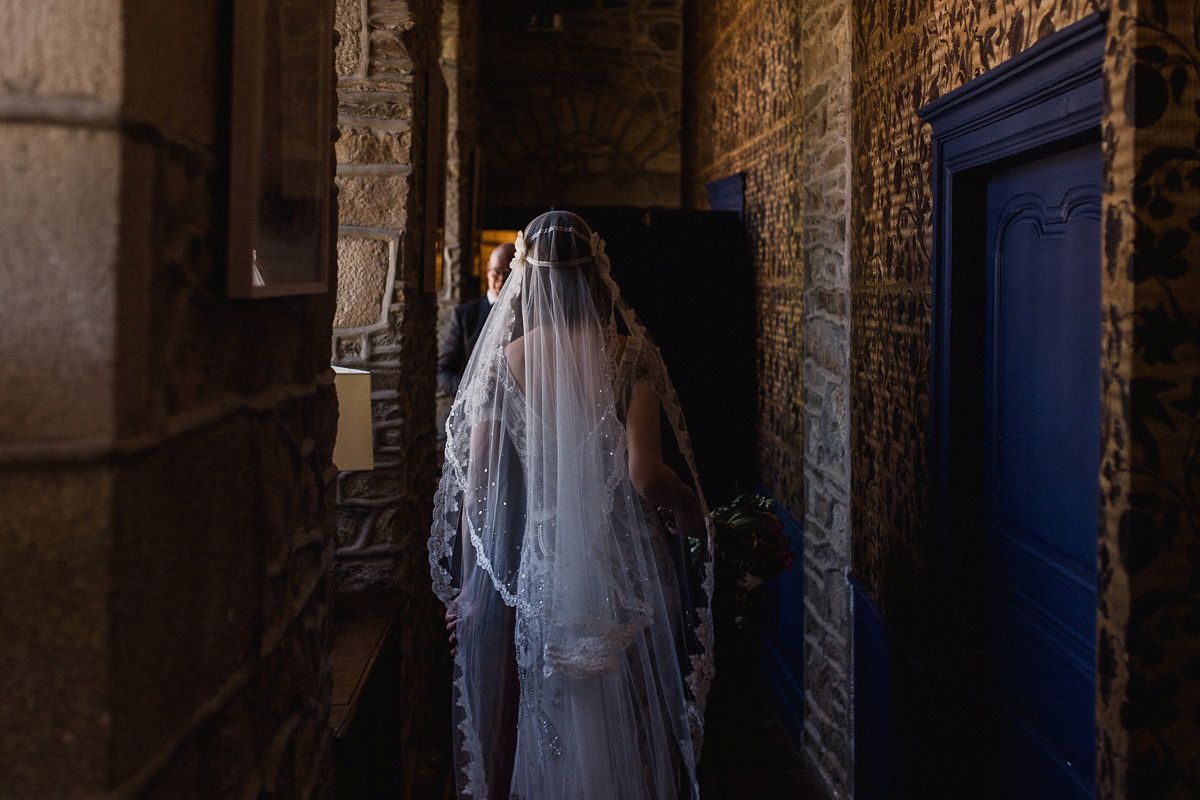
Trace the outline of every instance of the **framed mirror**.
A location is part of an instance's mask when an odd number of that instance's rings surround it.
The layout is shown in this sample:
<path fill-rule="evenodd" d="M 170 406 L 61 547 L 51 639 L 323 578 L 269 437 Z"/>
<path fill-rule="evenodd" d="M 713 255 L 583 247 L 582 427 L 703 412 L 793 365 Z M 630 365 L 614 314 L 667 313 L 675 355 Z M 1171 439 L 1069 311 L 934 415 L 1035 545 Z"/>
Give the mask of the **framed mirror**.
<path fill-rule="evenodd" d="M 234 7 L 229 219 L 228 288 L 230 296 L 247 298 L 318 293 L 328 290 L 332 137 L 333 33 L 329 4 L 302 0 L 238 0 Z"/>

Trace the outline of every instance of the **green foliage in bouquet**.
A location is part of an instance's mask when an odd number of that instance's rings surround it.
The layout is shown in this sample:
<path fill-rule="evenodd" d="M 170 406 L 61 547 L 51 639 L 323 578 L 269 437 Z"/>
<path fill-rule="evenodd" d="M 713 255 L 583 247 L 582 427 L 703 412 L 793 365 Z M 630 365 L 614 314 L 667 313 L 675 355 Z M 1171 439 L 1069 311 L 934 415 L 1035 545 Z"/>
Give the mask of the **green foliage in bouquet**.
<path fill-rule="evenodd" d="M 772 510 L 774 500 L 753 492 L 743 492 L 727 504 L 712 509 L 711 516 L 715 525 L 715 602 L 733 605 L 732 610 L 738 615 L 754 603 L 762 603 L 760 587 L 781 573 L 792 569 L 794 560 L 781 520 Z M 688 546 L 693 563 L 703 562 L 705 555 L 705 544 L 698 539 L 689 537 Z"/>

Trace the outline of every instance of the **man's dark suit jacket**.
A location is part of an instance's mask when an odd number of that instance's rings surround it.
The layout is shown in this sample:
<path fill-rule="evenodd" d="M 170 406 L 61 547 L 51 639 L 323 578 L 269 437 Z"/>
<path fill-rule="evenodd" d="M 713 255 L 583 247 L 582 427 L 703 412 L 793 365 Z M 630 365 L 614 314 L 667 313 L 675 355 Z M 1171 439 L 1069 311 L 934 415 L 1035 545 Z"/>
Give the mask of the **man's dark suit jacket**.
<path fill-rule="evenodd" d="M 440 348 L 437 367 L 439 391 L 452 395 L 456 393 L 463 371 L 481 332 L 491 307 L 487 297 L 483 297 L 460 304 L 454 308 L 451 323 Z"/>

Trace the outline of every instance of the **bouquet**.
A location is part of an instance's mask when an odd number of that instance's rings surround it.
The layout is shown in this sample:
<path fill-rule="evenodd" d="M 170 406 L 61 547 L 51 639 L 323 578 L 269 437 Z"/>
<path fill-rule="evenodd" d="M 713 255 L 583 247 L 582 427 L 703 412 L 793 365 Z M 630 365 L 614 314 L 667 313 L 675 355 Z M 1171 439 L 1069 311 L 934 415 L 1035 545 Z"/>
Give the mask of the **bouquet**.
<path fill-rule="evenodd" d="M 711 516 L 715 526 L 715 602 L 730 604 L 736 620 L 742 620 L 750 605 L 762 603 L 760 587 L 781 573 L 792 569 L 794 560 L 781 520 L 772 510 L 774 500 L 753 492 L 743 492 L 727 504 L 712 509 Z M 687 542 L 693 561 L 702 561 L 705 555 L 703 542 L 694 537 Z"/>

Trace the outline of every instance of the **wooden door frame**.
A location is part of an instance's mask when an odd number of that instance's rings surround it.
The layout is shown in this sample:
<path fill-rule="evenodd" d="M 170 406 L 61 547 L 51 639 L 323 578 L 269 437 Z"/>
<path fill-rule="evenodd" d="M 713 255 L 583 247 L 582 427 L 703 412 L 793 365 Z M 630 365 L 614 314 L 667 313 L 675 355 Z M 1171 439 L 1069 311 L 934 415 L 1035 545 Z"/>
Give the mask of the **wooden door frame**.
<path fill-rule="evenodd" d="M 1039 42 L 1012 59 L 917 111 L 932 128 L 933 166 L 933 215 L 930 425 L 931 510 L 934 541 L 930 605 L 942 618 L 930 622 L 943 639 L 931 654 L 930 681 L 944 688 L 942 707 L 933 712 L 940 742 L 931 764 L 959 764 L 959 773 L 932 777 L 947 798 L 980 788 L 969 773 L 979 767 L 962 753 L 972 740 L 961 719 L 979 698 L 974 666 L 957 660 L 966 652 L 979 652 L 984 630 L 965 623 L 954 602 L 976 603 L 982 582 L 963 580 L 981 557 L 964 531 L 975 529 L 983 499 L 983 442 L 978 433 L 985 394 L 983 348 L 986 271 L 970 267 L 981 262 L 985 244 L 983 172 L 1014 161 L 1072 147 L 1098 137 L 1103 113 L 1105 16 L 1097 13 Z"/>

